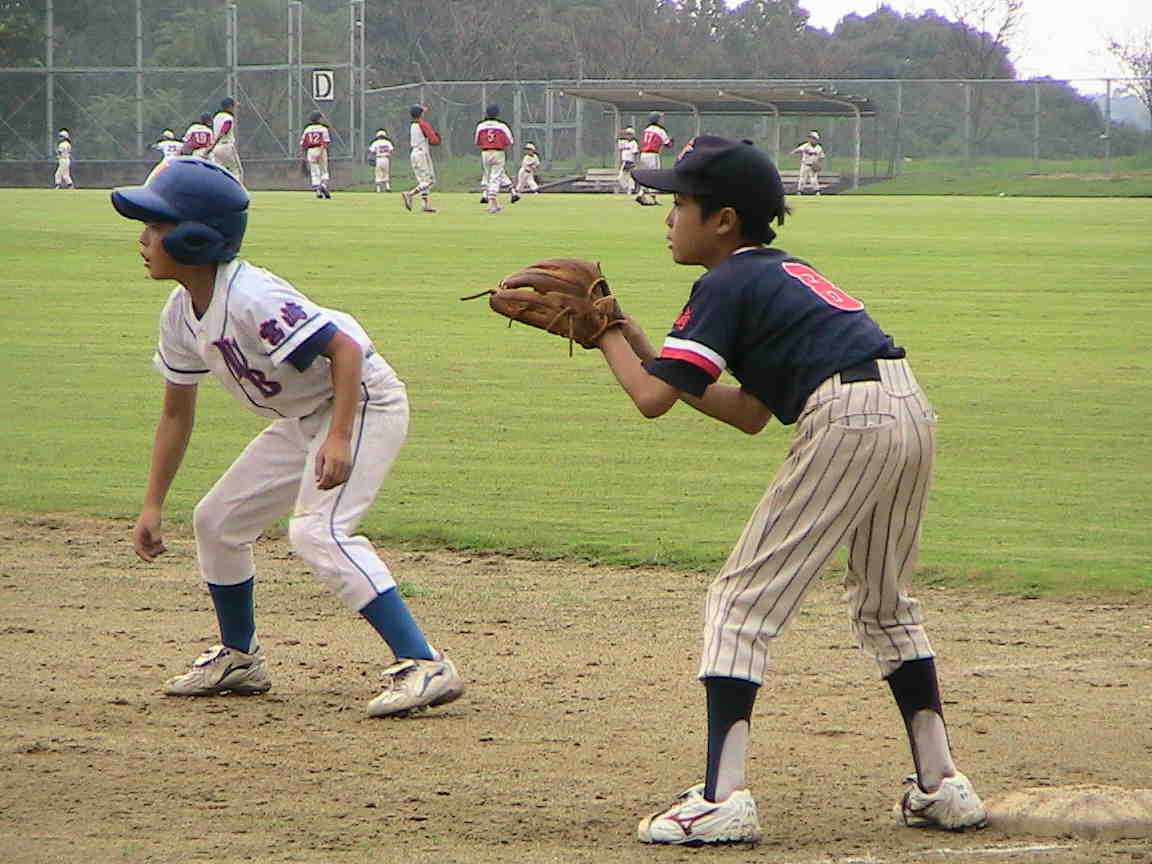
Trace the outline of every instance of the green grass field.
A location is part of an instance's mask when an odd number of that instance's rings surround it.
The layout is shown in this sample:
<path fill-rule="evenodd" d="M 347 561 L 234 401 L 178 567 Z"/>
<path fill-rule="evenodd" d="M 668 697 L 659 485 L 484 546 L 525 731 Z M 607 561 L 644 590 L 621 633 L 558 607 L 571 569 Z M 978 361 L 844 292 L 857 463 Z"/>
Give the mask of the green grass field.
<path fill-rule="evenodd" d="M 664 239 L 664 208 L 640 208 L 624 197 L 543 194 L 489 217 L 472 194 L 437 195 L 438 215 L 405 212 L 397 195 L 339 194 L 328 203 L 302 193 L 255 192 L 244 257 L 285 277 L 320 302 L 356 313 L 409 386 L 414 415 L 409 442 L 364 528 L 380 542 L 486 549 L 529 555 L 712 568 L 723 559 L 787 449 L 790 431 L 776 424 L 750 438 L 680 405 L 659 422 L 642 420 L 598 356 L 521 326 L 510 329 L 481 302 L 458 302 L 529 261 L 562 254 L 599 259 L 625 305 L 658 341 L 678 312 L 698 271 L 671 263 Z M 921 555 L 927 581 L 950 584 L 981 583 L 1006 591 L 1146 590 L 1151 587 L 1152 458 L 1149 335 L 1152 324 L 1151 202 L 1145 200 L 830 196 L 796 201 L 780 242 L 861 299 L 908 353 L 941 414 L 939 467 Z M 171 286 L 149 281 L 137 255 L 138 226 L 115 215 L 105 191 L 1 190 L 4 210 L 3 418 L 0 509 L 15 512 L 64 511 L 133 519 L 141 498 L 163 381 L 150 367 L 159 311 Z M 186 524 L 195 502 L 262 424 L 209 383 L 202 390 L 196 434 L 168 503 L 168 523 Z"/>

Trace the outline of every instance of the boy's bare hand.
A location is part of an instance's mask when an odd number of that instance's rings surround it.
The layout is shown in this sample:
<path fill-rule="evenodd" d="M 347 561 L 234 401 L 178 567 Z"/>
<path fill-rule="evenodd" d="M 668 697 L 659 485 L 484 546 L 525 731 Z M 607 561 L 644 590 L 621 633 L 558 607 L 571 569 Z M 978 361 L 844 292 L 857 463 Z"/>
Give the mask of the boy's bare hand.
<path fill-rule="evenodd" d="M 167 551 L 161 536 L 161 517 L 158 511 L 145 510 L 139 517 L 133 529 L 133 546 L 138 557 L 145 561 L 152 561 L 158 556 Z"/>
<path fill-rule="evenodd" d="M 350 442 L 342 438 L 329 436 L 323 444 L 317 454 L 315 468 L 318 488 L 325 490 L 337 487 L 345 482 L 350 475 L 351 467 L 351 447 Z"/>

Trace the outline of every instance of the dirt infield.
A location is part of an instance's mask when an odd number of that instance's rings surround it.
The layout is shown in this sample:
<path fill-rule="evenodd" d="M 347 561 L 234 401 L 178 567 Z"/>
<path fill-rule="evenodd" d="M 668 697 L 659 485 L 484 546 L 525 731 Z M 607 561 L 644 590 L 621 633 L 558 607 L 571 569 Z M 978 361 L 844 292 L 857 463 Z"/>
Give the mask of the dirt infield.
<path fill-rule="evenodd" d="M 909 762 L 899 716 L 883 684 L 852 643 L 835 578 L 822 581 L 776 652 L 774 678 L 763 688 L 754 717 L 750 778 L 767 838 L 757 849 L 690 850 L 643 847 L 634 840 L 636 819 L 700 778 L 704 750 L 703 691 L 694 681 L 700 607 L 707 575 L 384 549 L 432 641 L 452 654 L 471 687 L 461 702 L 406 720 L 369 720 L 363 710 L 389 657 L 369 626 L 340 606 L 277 539 L 259 548 L 258 621 L 275 686 L 267 696 L 186 700 L 162 697 L 158 686 L 214 641 L 214 622 L 188 537 L 170 537 L 167 559 L 149 566 L 134 560 L 127 523 L 0 515 L 0 729 L 0 860 L 9 864 L 133 862 L 606 862 L 688 861 L 821 862 L 1152 862 L 1152 840 L 1094 841 L 1009 835 L 997 829 L 950 835 L 897 827 L 891 809 Z M 944 689 L 945 709 L 958 759 L 990 804 L 1019 787 L 1073 784 L 1152 786 L 1152 600 L 1148 596 L 1041 600 L 923 588 Z"/>

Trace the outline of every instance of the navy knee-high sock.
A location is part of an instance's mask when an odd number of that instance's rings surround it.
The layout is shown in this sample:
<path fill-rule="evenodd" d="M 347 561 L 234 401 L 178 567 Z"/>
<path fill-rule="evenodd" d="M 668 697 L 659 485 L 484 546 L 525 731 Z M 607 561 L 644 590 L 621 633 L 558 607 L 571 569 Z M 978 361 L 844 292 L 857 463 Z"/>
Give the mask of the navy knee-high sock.
<path fill-rule="evenodd" d="M 222 585 L 208 584 L 217 617 L 222 645 L 247 653 L 254 649 L 255 634 L 254 611 L 254 577 L 244 582 L 234 585 Z"/>

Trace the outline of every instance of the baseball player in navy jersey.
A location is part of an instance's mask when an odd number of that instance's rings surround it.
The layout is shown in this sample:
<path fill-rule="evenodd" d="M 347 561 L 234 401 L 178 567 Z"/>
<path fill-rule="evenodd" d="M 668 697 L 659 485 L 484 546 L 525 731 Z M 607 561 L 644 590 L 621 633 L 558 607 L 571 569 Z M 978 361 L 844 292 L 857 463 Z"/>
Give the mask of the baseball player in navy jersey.
<path fill-rule="evenodd" d="M 145 502 L 132 534 L 135 551 L 146 562 L 165 552 L 161 529 L 163 503 L 179 468 L 193 430 L 198 384 L 212 375 L 245 407 L 270 421 L 196 506 L 193 519 L 200 568 L 215 609 L 221 640 L 197 658 L 188 672 L 167 680 L 165 693 L 174 697 L 264 693 L 272 682 L 255 628 L 253 544 L 274 520 L 288 515 L 291 547 L 351 609 L 360 613 L 386 641 L 396 659 L 383 670 L 384 688 L 367 706 L 369 716 L 396 716 L 455 701 L 465 689 L 453 663 L 429 644 L 398 591 L 393 576 L 367 539 L 353 532 L 371 506 L 406 437 L 409 412 L 405 386 L 353 317 L 318 305 L 275 274 L 237 259 L 247 222 L 249 198 L 241 183 L 225 169 L 200 159 L 181 157 L 161 165 L 143 186 L 114 190 L 111 201 L 120 215 L 146 223 L 138 241 L 145 267 L 151 279 L 178 281 L 163 310 L 154 364 L 165 379 L 164 406 L 155 436 Z"/>
<path fill-rule="evenodd" d="M 744 776 L 753 703 L 768 674 L 770 642 L 784 630 L 819 571 L 841 544 L 849 548 L 846 585 L 853 631 L 861 648 L 875 660 L 903 717 L 915 768 L 897 808 L 906 825 L 959 829 L 984 825 L 985 808 L 970 782 L 954 765 L 943 719 L 933 651 L 923 627 L 920 604 L 906 593 L 916 556 L 935 450 L 935 415 L 901 348 L 878 326 L 860 301 L 844 292 L 808 263 L 770 245 L 788 210 L 779 174 L 768 156 L 747 142 L 702 135 L 690 142 L 672 169 L 636 169 L 639 184 L 676 195 L 666 221 L 673 260 L 704 269 L 658 352 L 634 320 L 607 331 L 598 344 L 617 380 L 645 417 L 661 417 L 679 401 L 751 435 L 761 431 L 772 416 L 796 428 L 791 449 L 708 592 L 699 675 L 706 691 L 708 743 L 703 782 L 688 789 L 670 807 L 639 822 L 638 838 L 647 843 L 692 844 L 756 842 L 761 834 L 757 809 Z M 735 385 L 718 380 L 724 371 L 733 373 Z"/>
<path fill-rule="evenodd" d="M 322 112 L 316 111 L 311 114 L 309 123 L 302 132 L 300 144 L 309 173 L 311 186 L 317 198 L 330 199 L 331 193 L 328 187 L 330 178 L 328 164 L 328 151 L 331 141 L 331 135 Z"/>
<path fill-rule="evenodd" d="M 502 209 L 499 204 L 499 194 L 502 186 L 510 186 L 511 182 L 506 169 L 506 151 L 514 142 L 512 130 L 499 118 L 500 108 L 496 103 L 486 106 L 485 117 L 475 128 L 474 142 L 481 150 L 483 171 L 482 180 L 483 192 L 480 202 L 487 205 L 487 213 L 492 214 L 499 213 Z M 513 186 L 510 198 L 512 204 L 519 200 L 519 194 Z"/>
<path fill-rule="evenodd" d="M 212 119 L 212 141 L 206 150 L 206 156 L 229 171 L 243 183 L 243 168 L 239 157 L 236 140 L 236 121 L 235 112 L 237 108 L 236 99 L 226 96 L 221 102 L 220 110 L 215 113 Z"/>

